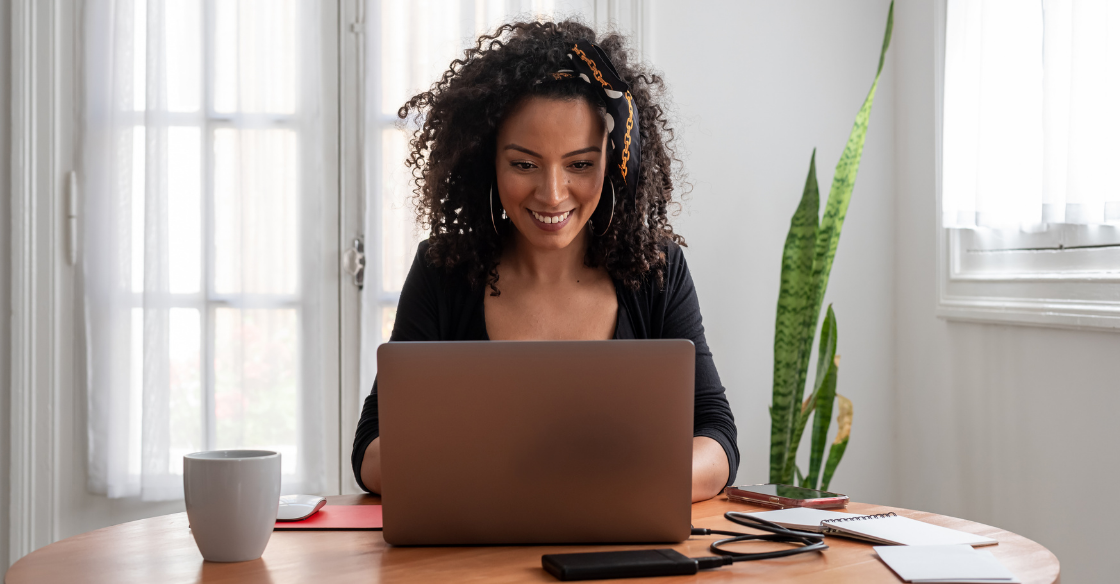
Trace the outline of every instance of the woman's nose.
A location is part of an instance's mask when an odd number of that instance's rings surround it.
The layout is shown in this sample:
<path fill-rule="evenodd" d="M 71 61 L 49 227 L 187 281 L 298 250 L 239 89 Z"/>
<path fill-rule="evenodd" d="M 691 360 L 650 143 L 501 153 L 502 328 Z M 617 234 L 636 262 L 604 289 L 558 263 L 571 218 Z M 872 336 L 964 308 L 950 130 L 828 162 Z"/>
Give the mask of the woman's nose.
<path fill-rule="evenodd" d="M 546 173 L 546 177 L 544 188 L 538 191 L 538 200 L 549 207 L 557 207 L 567 196 L 567 187 L 562 169 L 554 168 L 550 168 Z"/>

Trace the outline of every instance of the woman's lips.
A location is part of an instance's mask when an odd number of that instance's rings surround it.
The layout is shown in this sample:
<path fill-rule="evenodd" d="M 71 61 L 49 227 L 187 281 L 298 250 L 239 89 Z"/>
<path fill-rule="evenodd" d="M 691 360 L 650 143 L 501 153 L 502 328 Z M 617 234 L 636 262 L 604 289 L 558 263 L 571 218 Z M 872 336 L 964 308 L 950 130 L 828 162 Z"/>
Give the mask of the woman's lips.
<path fill-rule="evenodd" d="M 530 210 L 529 211 L 537 227 L 546 231 L 557 231 L 563 228 L 572 216 L 572 210 L 560 213 L 540 213 Z"/>

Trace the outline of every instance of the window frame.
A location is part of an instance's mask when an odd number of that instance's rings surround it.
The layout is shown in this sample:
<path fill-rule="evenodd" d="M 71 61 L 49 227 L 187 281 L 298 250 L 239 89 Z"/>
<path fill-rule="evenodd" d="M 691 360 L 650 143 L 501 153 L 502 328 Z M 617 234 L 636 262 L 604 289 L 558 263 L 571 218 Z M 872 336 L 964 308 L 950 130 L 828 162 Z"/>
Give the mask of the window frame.
<path fill-rule="evenodd" d="M 301 130 L 301 110 L 290 114 L 272 113 L 219 112 L 215 107 L 214 92 L 216 71 L 215 8 L 213 0 L 199 2 L 200 20 L 199 89 L 201 93 L 198 111 L 191 112 L 155 111 L 158 122 L 151 123 L 151 110 L 137 110 L 132 114 L 134 130 L 156 126 L 165 131 L 175 128 L 191 128 L 199 131 L 200 194 L 199 273 L 198 289 L 192 292 L 167 292 L 167 308 L 196 310 L 199 317 L 199 381 L 203 393 L 201 401 L 201 440 L 204 451 L 217 449 L 215 345 L 216 341 L 216 311 L 221 308 L 243 310 L 266 309 L 291 309 L 296 311 L 297 323 L 302 322 L 305 305 L 302 273 L 297 280 L 296 290 L 291 293 L 223 293 L 217 291 L 217 202 L 215 169 L 217 162 L 214 154 L 218 130 L 287 130 L 295 133 L 297 152 L 305 152 L 309 146 L 307 138 Z M 144 309 L 144 293 L 133 290 L 125 295 L 127 306 L 134 311 Z M 302 328 L 298 351 L 301 362 L 311 358 Z M 311 230 L 320 228 L 301 221 L 296 227 L 301 239 Z M 309 186 L 302 168 L 297 176 L 301 190 Z M 300 387 L 307 383 L 301 368 Z"/>
<path fill-rule="evenodd" d="M 193 128 L 199 132 L 199 216 L 200 220 L 199 247 L 200 271 L 197 291 L 167 293 L 168 309 L 184 308 L 199 312 L 199 381 L 201 390 L 200 437 L 204 451 L 218 448 L 216 405 L 217 390 L 215 358 L 217 310 L 223 308 L 242 310 L 293 310 L 299 335 L 296 350 L 300 363 L 295 400 L 297 433 L 295 445 L 302 461 L 325 455 L 323 493 L 337 495 L 342 475 L 338 463 L 344 445 L 332 438 L 338 434 L 339 372 L 329 361 L 320 366 L 316 377 L 306 365 L 320 352 L 330 353 L 340 344 L 337 301 L 338 289 L 346 284 L 340 272 L 325 264 L 317 281 L 305 275 L 306 261 L 297 248 L 297 262 L 301 263 L 293 291 L 286 293 L 219 292 L 217 286 L 217 196 L 215 147 L 218 130 L 285 130 L 294 133 L 297 158 L 302 161 L 322 156 L 323 177 L 313 176 L 303 162 L 295 174 L 300 194 L 295 205 L 301 206 L 307 192 L 321 194 L 321 221 L 316 225 L 301 218 L 295 227 L 299 241 L 313 240 L 312 232 L 333 233 L 337 227 L 338 201 L 336 190 L 339 163 L 336 152 L 339 88 L 337 78 L 331 75 L 336 67 L 340 31 L 337 2 L 311 3 L 321 25 L 319 32 L 320 76 L 318 87 L 309 88 L 298 82 L 296 92 L 318 91 L 323 123 L 318 142 L 306 131 L 304 100 L 296 96 L 297 109 L 293 113 L 219 111 L 215 104 L 217 0 L 200 1 L 199 109 L 191 112 L 156 111 L 157 124 L 142 108 L 132 113 L 132 128 Z M 307 420 L 317 412 L 306 409 L 306 387 L 324 386 L 320 425 L 324 437 L 319 445 L 304 432 Z M 144 309 L 143 292 L 132 290 L 121 295 L 124 302 L 132 311 Z M 319 297 L 321 322 L 312 322 L 307 316 L 307 297 Z M 324 238 L 319 253 L 334 245 Z M 80 66 L 75 66 L 75 75 L 81 76 Z M 318 338 L 319 347 L 309 341 Z"/>
<path fill-rule="evenodd" d="M 937 316 L 946 320 L 1081 329 L 1120 330 L 1120 245 L 1120 226 L 1045 224 L 1027 230 L 1013 229 L 1004 230 L 948 227 L 944 226 L 942 165 L 947 0 L 937 0 L 935 11 L 934 85 L 935 193 Z"/>

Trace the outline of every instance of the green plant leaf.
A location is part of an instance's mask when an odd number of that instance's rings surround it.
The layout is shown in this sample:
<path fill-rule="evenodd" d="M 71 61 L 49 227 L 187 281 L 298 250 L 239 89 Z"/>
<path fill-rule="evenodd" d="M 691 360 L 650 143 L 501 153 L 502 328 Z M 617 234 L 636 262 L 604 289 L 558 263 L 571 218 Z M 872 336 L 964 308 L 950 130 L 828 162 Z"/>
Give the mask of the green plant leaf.
<path fill-rule="evenodd" d="M 831 423 L 831 416 L 836 394 L 836 387 L 838 368 L 838 359 L 833 355 L 820 354 L 818 359 L 825 359 L 827 370 L 816 396 L 816 401 L 811 442 L 810 461 L 806 477 L 810 488 L 815 488 L 820 473 L 828 430 Z M 833 348 L 838 336 L 834 312 L 830 304 L 827 311 L 824 327 L 829 329 L 833 340 Z M 821 347 L 825 349 L 826 341 L 825 329 L 822 329 Z"/>
<path fill-rule="evenodd" d="M 774 343 L 773 389 L 771 408 L 771 438 L 770 483 L 791 483 L 792 470 L 786 465 L 790 449 L 796 453 L 797 444 L 791 441 L 798 414 L 808 357 L 804 350 L 806 334 L 811 342 L 814 329 L 808 329 L 808 317 L 815 289 L 813 271 L 819 203 L 819 192 L 816 176 L 814 149 L 801 201 L 792 219 L 783 252 L 780 290 L 778 299 Z"/>
<path fill-rule="evenodd" d="M 821 490 L 827 490 L 836 469 L 843 456 L 849 441 L 853 412 L 853 405 L 851 401 L 842 395 L 837 394 L 838 410 L 837 421 L 838 433 L 830 449 L 829 455 L 821 482 Z"/>
<path fill-rule="evenodd" d="M 834 312 L 833 314 L 831 304 L 821 329 L 820 340 L 818 348 L 818 360 L 813 393 L 803 401 L 792 439 L 792 444 L 800 444 L 809 416 L 816 409 L 819 391 L 827 376 L 829 365 L 834 360 L 837 341 L 837 333 Z M 797 448 L 790 449 L 787 465 L 794 465 Z"/>
<path fill-rule="evenodd" d="M 795 464 L 793 468 L 794 468 L 796 479 L 796 485 L 805 486 L 805 478 L 798 467 Z"/>
<path fill-rule="evenodd" d="M 805 428 L 802 419 L 819 404 L 823 380 L 819 376 L 808 409 L 802 405 L 809 357 L 839 240 L 860 163 L 874 97 L 892 35 L 894 4 L 892 0 L 888 13 L 886 28 L 875 79 L 858 113 L 842 156 L 837 164 L 823 216 L 818 222 L 816 214 L 820 203 L 815 174 L 815 151 L 811 160 L 810 173 L 802 199 L 794 216 L 783 253 L 782 278 L 775 332 L 774 378 L 771 419 L 770 481 L 789 484 L 796 470 L 793 462 L 799 445 L 793 439 L 798 427 Z M 813 238 L 808 280 L 805 282 L 804 267 L 807 236 Z M 844 452 L 840 447 L 836 463 Z M 811 201 L 812 217 L 807 213 Z M 810 182 L 813 194 L 810 200 Z"/>
<path fill-rule="evenodd" d="M 892 35 L 894 1 L 891 1 L 878 67 L 874 81 L 858 113 L 845 148 L 835 170 L 829 196 L 817 234 L 813 273 L 817 288 L 813 311 L 814 325 L 819 315 L 829 280 L 830 273 L 860 164 L 872 107 L 880 75 Z"/>

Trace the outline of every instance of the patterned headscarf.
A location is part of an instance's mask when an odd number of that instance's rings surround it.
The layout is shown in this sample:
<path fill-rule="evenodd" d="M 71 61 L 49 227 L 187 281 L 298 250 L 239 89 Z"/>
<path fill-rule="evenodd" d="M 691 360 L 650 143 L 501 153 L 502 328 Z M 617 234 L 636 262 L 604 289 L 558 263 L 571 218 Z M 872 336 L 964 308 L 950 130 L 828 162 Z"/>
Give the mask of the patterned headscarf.
<path fill-rule="evenodd" d="M 604 102 L 607 112 L 607 128 L 611 153 L 611 164 L 607 169 L 619 177 L 625 193 L 632 198 L 636 197 L 636 189 L 639 176 L 641 148 L 639 130 L 639 114 L 629 91 L 630 85 L 622 81 L 610 60 L 598 46 L 586 40 L 576 42 L 567 55 L 573 66 L 573 70 L 563 69 L 551 75 L 555 79 L 562 79 L 576 76 L 595 87 Z"/>

